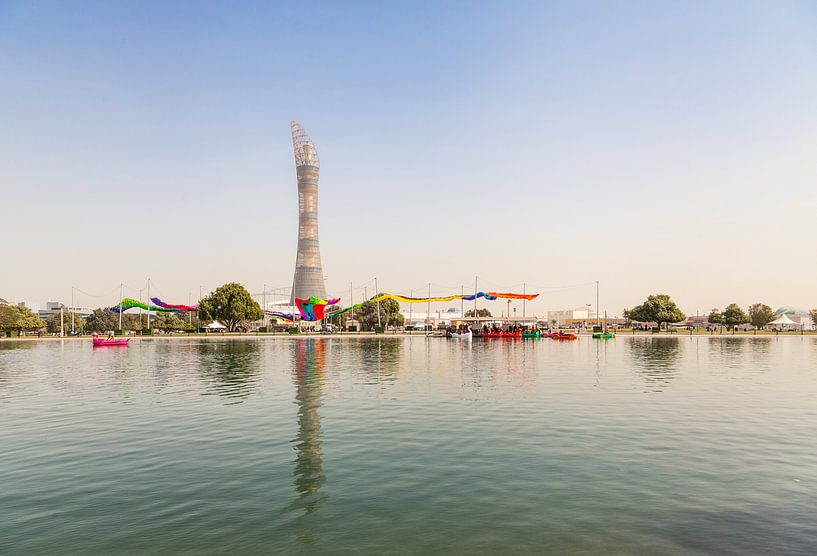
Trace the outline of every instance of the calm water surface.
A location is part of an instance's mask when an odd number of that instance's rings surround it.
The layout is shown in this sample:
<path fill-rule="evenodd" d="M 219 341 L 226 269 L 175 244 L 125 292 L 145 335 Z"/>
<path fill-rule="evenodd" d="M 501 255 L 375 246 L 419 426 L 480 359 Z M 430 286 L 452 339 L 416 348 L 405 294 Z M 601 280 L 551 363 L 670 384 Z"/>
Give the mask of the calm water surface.
<path fill-rule="evenodd" d="M 501 340 L 464 342 L 419 338 L 320 339 L 146 340 L 124 348 L 92 349 L 88 342 L 0 342 L 0 553 L 354 553 L 509 553 L 814 554 L 817 550 L 817 338 L 728 337 L 674 338 L 624 337 L 605 342 L 583 338 L 575 342 Z"/>

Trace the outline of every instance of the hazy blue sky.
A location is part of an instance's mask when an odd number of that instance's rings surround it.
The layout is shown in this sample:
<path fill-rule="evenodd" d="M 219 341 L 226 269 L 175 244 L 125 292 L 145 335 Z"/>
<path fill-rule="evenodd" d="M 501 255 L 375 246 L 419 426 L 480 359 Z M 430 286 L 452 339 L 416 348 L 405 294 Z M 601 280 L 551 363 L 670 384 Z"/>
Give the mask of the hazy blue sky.
<path fill-rule="evenodd" d="M 309 131 L 321 156 L 320 233 L 329 293 L 342 296 L 377 275 L 381 290 L 404 294 L 432 283 L 434 295 L 472 289 L 475 274 L 482 289 L 542 291 L 536 312 L 593 302 L 593 287 L 545 288 L 601 280 L 603 309 L 615 315 L 652 293 L 669 292 L 689 314 L 734 302 L 817 307 L 817 4 L 810 2 L 331 2 L 281 3 L 49 2 L 0 2 L 0 297 L 38 305 L 48 299 L 68 300 L 72 285 L 103 297 L 77 299 L 84 305 L 114 304 L 120 282 L 139 288 L 151 277 L 155 292 L 177 303 L 234 279 L 254 291 L 291 284 L 297 235 L 297 196 L 289 123 L 295 118 Z"/>

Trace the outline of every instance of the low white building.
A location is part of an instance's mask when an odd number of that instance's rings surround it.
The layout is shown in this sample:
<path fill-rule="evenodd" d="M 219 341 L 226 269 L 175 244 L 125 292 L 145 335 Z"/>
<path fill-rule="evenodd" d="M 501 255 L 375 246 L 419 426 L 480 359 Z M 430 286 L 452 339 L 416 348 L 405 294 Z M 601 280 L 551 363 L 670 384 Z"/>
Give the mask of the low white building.
<path fill-rule="evenodd" d="M 40 318 L 45 319 L 53 315 L 59 315 L 62 308 L 66 314 L 75 313 L 84 318 L 86 318 L 92 314 L 93 310 L 88 307 L 70 307 L 58 302 L 50 301 L 46 303 L 46 308 L 38 310 L 37 313 Z"/>
<path fill-rule="evenodd" d="M 552 325 L 559 326 L 565 326 L 586 325 L 590 323 L 595 323 L 596 319 L 596 313 L 590 310 L 586 307 L 579 307 L 581 308 L 548 311 L 547 316 L 547 322 Z"/>

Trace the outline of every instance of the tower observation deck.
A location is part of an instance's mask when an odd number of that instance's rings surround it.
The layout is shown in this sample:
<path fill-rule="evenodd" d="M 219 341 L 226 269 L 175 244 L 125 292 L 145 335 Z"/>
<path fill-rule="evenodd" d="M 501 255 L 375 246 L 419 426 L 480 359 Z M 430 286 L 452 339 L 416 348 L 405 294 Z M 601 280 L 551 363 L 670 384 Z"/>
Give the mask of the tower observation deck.
<path fill-rule="evenodd" d="M 291 130 L 296 167 L 298 190 L 299 216 L 298 241 L 297 252 L 291 299 L 294 304 L 294 298 L 306 298 L 313 296 L 326 299 L 326 292 L 320 254 L 318 227 L 318 187 L 320 162 L 317 151 L 308 133 L 295 120 L 291 124 Z"/>

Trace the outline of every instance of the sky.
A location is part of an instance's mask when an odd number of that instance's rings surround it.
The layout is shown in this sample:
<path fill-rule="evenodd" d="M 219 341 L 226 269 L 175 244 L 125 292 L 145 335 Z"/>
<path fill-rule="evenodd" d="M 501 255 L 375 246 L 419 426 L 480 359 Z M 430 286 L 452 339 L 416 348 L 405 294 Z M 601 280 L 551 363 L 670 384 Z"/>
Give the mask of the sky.
<path fill-rule="evenodd" d="M 595 304 L 595 280 L 600 282 L 600 310 L 615 316 L 654 293 L 668 293 L 688 315 L 737 302 L 817 308 L 817 5 L 812 2 L 232 2 L 0 2 L 0 297 L 37 307 L 52 299 L 95 307 L 116 304 L 122 283 L 125 295 L 136 297 L 151 279 L 151 294 L 181 304 L 228 281 L 289 296 L 297 241 L 297 191 L 289 124 L 296 119 L 310 134 L 321 157 L 319 212 L 322 256 L 328 293 L 346 301 L 373 294 L 375 276 L 382 292 L 442 295 L 479 290 L 540 292 L 540 299 L 527 305 L 528 314 Z M 486 305 L 497 315 L 505 307 Z"/>

